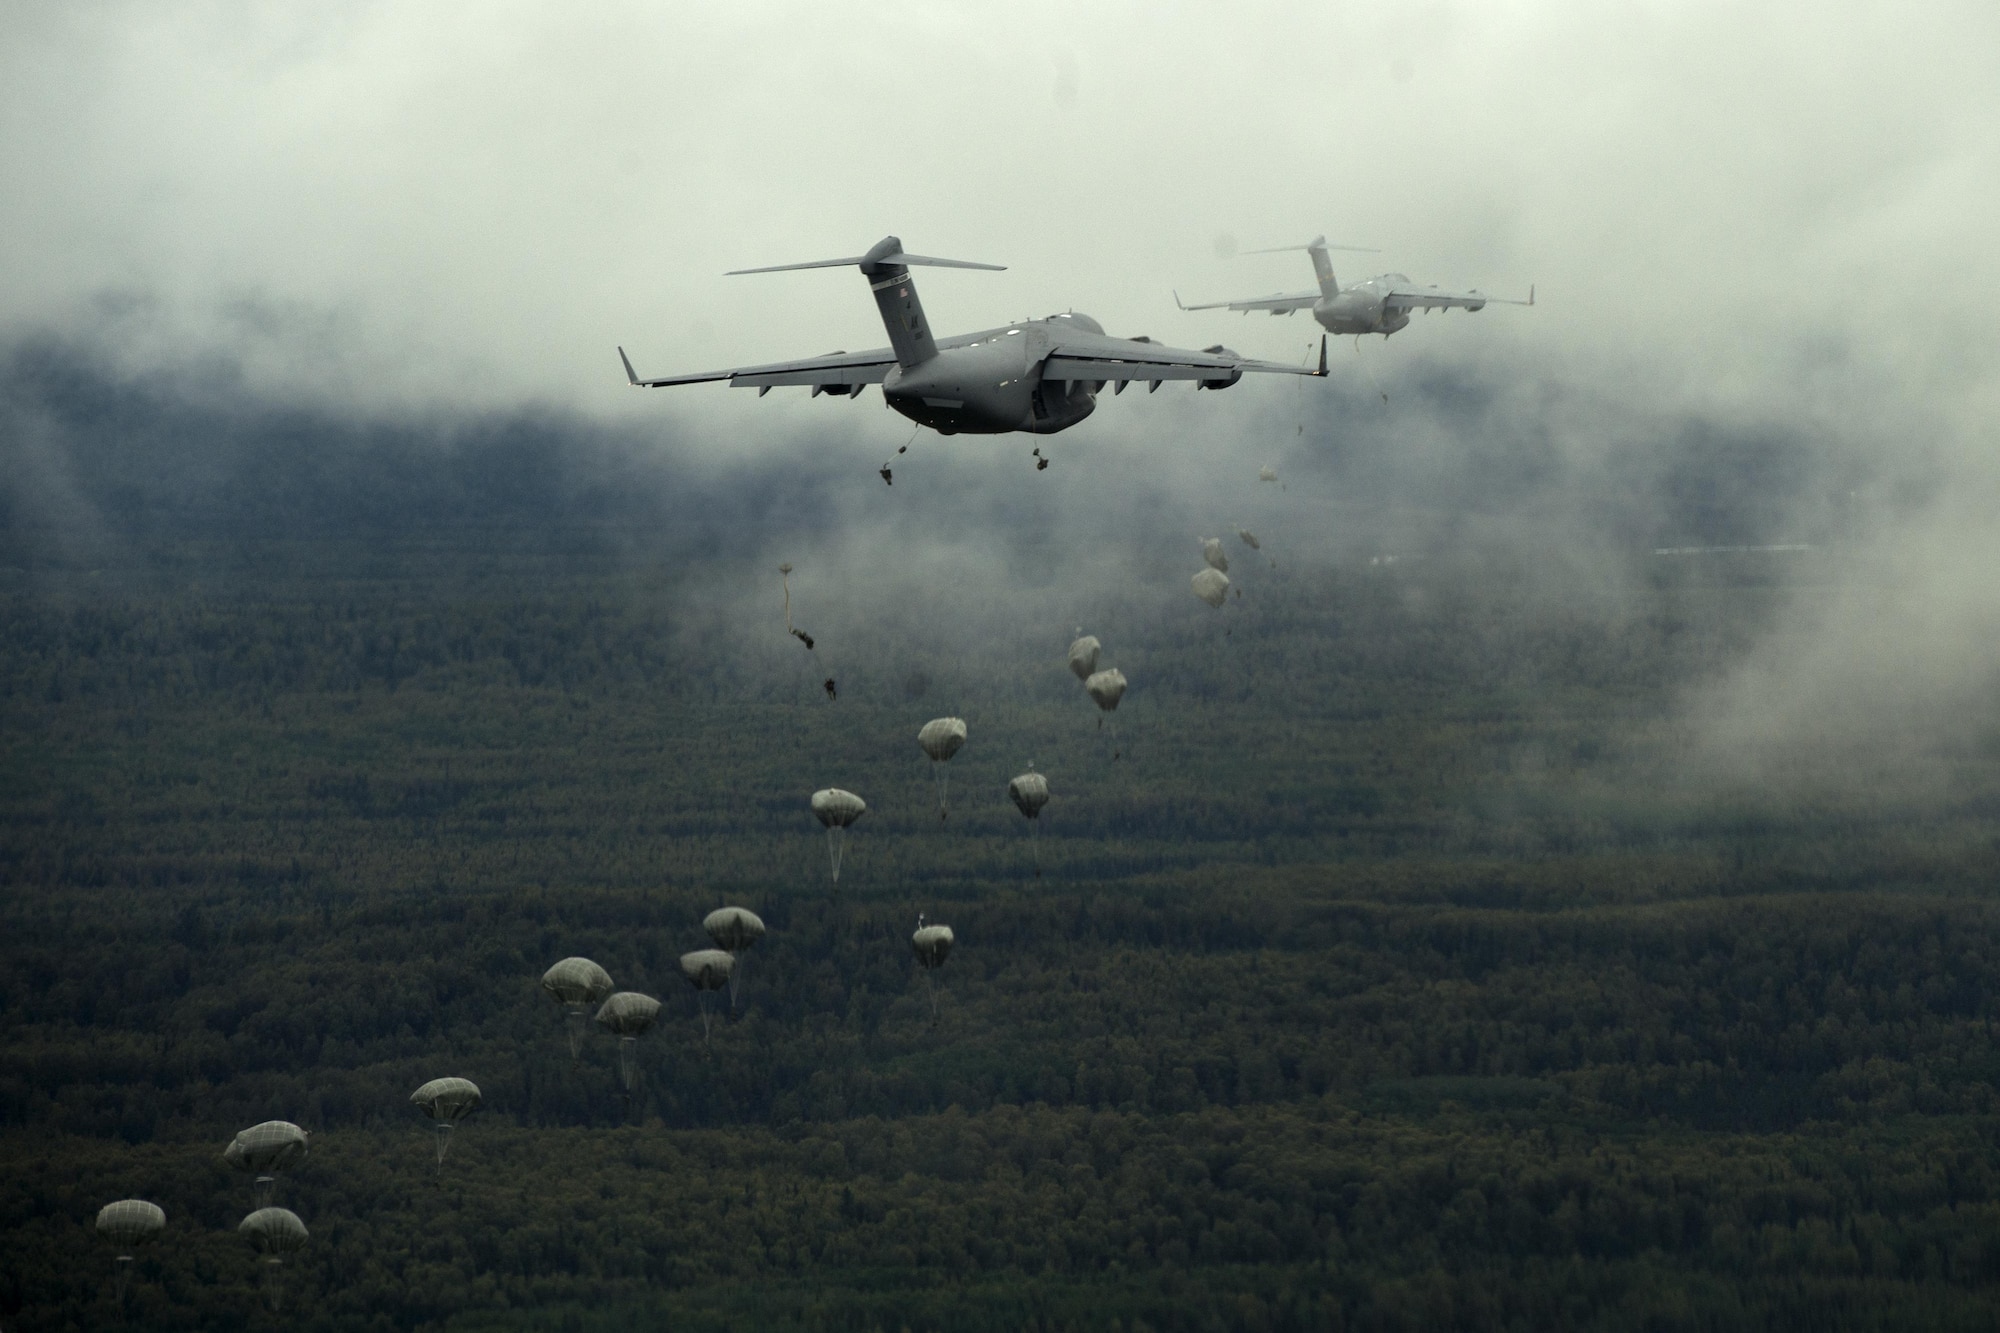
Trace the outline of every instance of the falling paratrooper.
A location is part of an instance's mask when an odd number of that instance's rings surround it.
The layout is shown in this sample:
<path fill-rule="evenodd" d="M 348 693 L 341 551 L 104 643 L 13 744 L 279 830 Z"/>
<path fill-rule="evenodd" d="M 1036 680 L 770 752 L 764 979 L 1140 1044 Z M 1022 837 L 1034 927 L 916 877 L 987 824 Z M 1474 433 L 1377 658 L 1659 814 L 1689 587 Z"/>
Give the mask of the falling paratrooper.
<path fill-rule="evenodd" d="M 814 640 L 811 635 L 800 629 L 795 628 L 792 624 L 789 606 L 789 590 L 788 577 L 793 568 L 791 562 L 783 562 L 778 567 L 781 574 L 781 585 L 783 589 L 785 621 L 788 633 L 802 642 L 809 652 L 814 648 Z"/>
<path fill-rule="evenodd" d="M 918 743 L 931 762 L 936 781 L 941 820 L 948 818 L 948 762 L 967 740 L 967 726 L 961 718 L 946 717 L 930 720 L 918 732 Z"/>
<path fill-rule="evenodd" d="M 681 956 L 679 963 L 683 976 L 696 991 L 699 1011 L 702 1019 L 705 1045 L 710 1039 L 710 1020 L 705 998 L 706 993 L 721 989 L 728 984 L 733 971 L 734 957 L 722 949 L 708 949 L 690 952 Z"/>
<path fill-rule="evenodd" d="M 923 968 L 932 1003 L 934 1023 L 938 1016 L 938 1003 L 934 975 L 947 959 L 955 943 L 955 936 L 951 926 L 930 924 L 925 915 L 919 914 L 916 930 L 911 938 L 913 951 L 919 964 Z"/>
<path fill-rule="evenodd" d="M 725 906 L 710 913 L 704 918 L 703 926 L 715 946 L 729 953 L 734 961 L 729 984 L 731 1009 L 735 1008 L 743 954 L 756 945 L 766 934 L 765 924 L 757 914 L 741 907 Z"/>
<path fill-rule="evenodd" d="M 638 1039 L 653 1027 L 661 1007 L 659 1000 L 636 992 L 617 992 L 606 998 L 597 1011 L 595 1020 L 598 1025 L 619 1038 L 619 1057 L 621 1081 L 628 1097 L 633 1093 L 636 1081 L 636 1048 Z"/>
<path fill-rule="evenodd" d="M 1247 529 L 1238 529 L 1237 534 L 1242 542 L 1253 550 L 1261 550 L 1261 544 L 1255 533 Z"/>
<path fill-rule="evenodd" d="M 540 983 L 542 990 L 566 1009 L 566 1025 L 573 1070 L 580 1066 L 580 1053 L 586 1030 L 587 1008 L 600 1001 L 614 989 L 614 983 L 606 971 L 592 960 L 577 955 L 559 961 L 545 972 Z"/>
<path fill-rule="evenodd" d="M 272 1119 L 238 1132 L 223 1153 L 224 1160 L 239 1170 L 255 1175 L 255 1198 L 261 1209 L 270 1203 L 277 1175 L 306 1155 L 309 1148 L 309 1132 L 290 1122 Z"/>
<path fill-rule="evenodd" d="M 478 1110 L 481 1104 L 481 1092 L 475 1083 L 461 1077 L 442 1077 L 425 1082 L 410 1097 L 411 1103 L 420 1109 L 435 1125 L 435 1145 L 436 1169 L 440 1174 L 454 1129 L 458 1123 Z"/>
<path fill-rule="evenodd" d="M 115 1247 L 115 1298 L 122 1303 L 129 1285 L 131 1272 L 135 1261 L 132 1249 L 157 1239 L 165 1225 L 165 1212 L 158 1206 L 145 1200 L 125 1199 L 102 1206 L 97 1215 L 95 1229 L 100 1236 Z"/>
<path fill-rule="evenodd" d="M 866 803 L 858 796 L 842 789 L 830 788 L 814 792 L 810 802 L 812 812 L 828 833 L 830 862 L 833 882 L 838 882 L 843 855 L 846 830 L 867 811 Z"/>

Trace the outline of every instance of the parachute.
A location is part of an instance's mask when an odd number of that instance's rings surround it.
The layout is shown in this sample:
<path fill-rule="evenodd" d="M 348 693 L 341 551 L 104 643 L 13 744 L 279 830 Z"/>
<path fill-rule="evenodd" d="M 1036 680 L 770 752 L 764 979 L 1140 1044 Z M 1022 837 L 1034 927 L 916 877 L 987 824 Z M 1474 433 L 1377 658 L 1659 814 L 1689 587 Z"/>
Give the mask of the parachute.
<path fill-rule="evenodd" d="M 1127 681 L 1121 670 L 1111 668 L 1091 674 L 1084 682 L 1086 690 L 1101 709 L 1106 712 L 1115 711 L 1127 687 Z"/>
<path fill-rule="evenodd" d="M 291 1122 L 272 1120 L 239 1131 L 223 1154 L 224 1160 L 239 1169 L 256 1175 L 256 1198 L 261 1208 L 269 1205 L 277 1174 L 307 1155 L 309 1133 Z"/>
<path fill-rule="evenodd" d="M 1201 571 L 1192 577 L 1191 584 L 1193 593 L 1212 608 L 1220 608 L 1225 602 L 1230 584 L 1228 577 L 1217 569 L 1209 568 Z"/>
<path fill-rule="evenodd" d="M 600 1007 L 595 1017 L 597 1024 L 619 1037 L 619 1049 L 621 1080 L 628 1096 L 633 1092 L 636 1080 L 636 1041 L 653 1027 L 661 1007 L 659 1000 L 636 992 L 619 992 L 608 997 Z"/>
<path fill-rule="evenodd" d="M 580 1051 L 585 1034 L 586 1008 L 613 991 L 614 982 L 602 967 L 587 958 L 573 956 L 560 961 L 545 972 L 540 983 L 543 991 L 567 1009 L 566 1022 L 573 1070 L 580 1065 Z"/>
<path fill-rule="evenodd" d="M 128 1199 L 106 1204 L 98 1213 L 95 1226 L 98 1234 L 113 1245 L 117 1251 L 115 1259 L 117 1299 L 122 1302 L 129 1283 L 134 1256 L 129 1252 L 138 1246 L 155 1240 L 165 1227 L 165 1213 L 159 1206 L 145 1200 Z"/>
<path fill-rule="evenodd" d="M 440 1172 L 449 1145 L 451 1134 L 457 1123 L 479 1109 L 482 1096 L 477 1085 L 466 1079 L 457 1077 L 444 1077 L 427 1081 L 411 1095 L 410 1101 L 435 1123 L 436 1166 Z"/>
<path fill-rule="evenodd" d="M 836 788 L 829 788 L 814 793 L 811 798 L 811 808 L 814 815 L 827 830 L 833 882 L 837 883 L 844 849 L 845 830 L 866 812 L 866 803 L 855 794 Z"/>
<path fill-rule="evenodd" d="M 716 946 L 730 953 L 738 966 L 732 968 L 730 980 L 731 1008 L 735 1006 L 742 954 L 754 946 L 766 933 L 765 925 L 756 914 L 740 907 L 723 907 L 707 915 L 703 922 L 704 928 Z"/>
<path fill-rule="evenodd" d="M 1201 543 L 1204 561 L 1211 568 L 1226 574 L 1229 567 L 1227 557 L 1222 548 L 1222 544 L 1220 538 L 1204 538 Z"/>
<path fill-rule="evenodd" d="M 265 1276 L 264 1283 L 268 1300 L 275 1313 L 280 1303 L 278 1274 L 284 1255 L 295 1252 L 303 1248 L 310 1236 L 305 1225 L 295 1213 L 283 1208 L 264 1206 L 245 1217 L 239 1225 L 239 1232 L 250 1236 L 264 1253 Z"/>
<path fill-rule="evenodd" d="M 1049 791 L 1046 777 L 1031 770 L 1015 777 L 1008 783 L 1008 796 L 1028 820 L 1037 820 L 1040 812 L 1049 800 Z"/>
<path fill-rule="evenodd" d="M 1278 478 L 1276 470 L 1272 467 L 1267 465 L 1260 468 L 1259 477 L 1259 482 L 1275 482 Z"/>
<path fill-rule="evenodd" d="M 1008 796 L 1030 823 L 1032 848 L 1035 859 L 1037 878 L 1041 873 L 1039 854 L 1039 814 L 1051 798 L 1046 778 L 1034 770 L 1031 762 L 1029 771 L 1010 779 L 1007 789 Z"/>
<path fill-rule="evenodd" d="M 925 724 L 919 731 L 918 742 L 930 760 L 936 775 L 941 820 L 948 816 L 947 799 L 948 769 L 945 765 L 962 746 L 967 738 L 966 724 L 962 719 L 954 717 L 937 718 Z"/>
<path fill-rule="evenodd" d="M 1251 531 L 1247 529 L 1239 529 L 1237 534 L 1242 542 L 1254 550 L 1261 550 L 1261 544 L 1257 536 Z"/>
<path fill-rule="evenodd" d="M 1085 680 L 1095 671 L 1101 650 L 1100 641 L 1094 636 L 1083 636 L 1076 639 L 1068 648 L 1067 659 L 1069 668 L 1080 681 Z"/>
<path fill-rule="evenodd" d="M 918 927 L 912 937 L 912 947 L 920 966 L 924 969 L 932 1003 L 934 1023 L 938 1017 L 937 998 L 934 977 L 935 970 L 942 966 L 951 951 L 955 941 L 954 933 L 949 926 L 929 924 L 925 916 L 919 914 Z"/>
<path fill-rule="evenodd" d="M 727 985 L 733 971 L 734 957 L 721 949 L 707 949 L 688 953 L 681 956 L 679 964 L 685 978 L 696 991 L 704 1029 L 704 1042 L 708 1042 L 710 1031 L 710 1020 L 704 996 L 706 992 L 718 990 Z"/>

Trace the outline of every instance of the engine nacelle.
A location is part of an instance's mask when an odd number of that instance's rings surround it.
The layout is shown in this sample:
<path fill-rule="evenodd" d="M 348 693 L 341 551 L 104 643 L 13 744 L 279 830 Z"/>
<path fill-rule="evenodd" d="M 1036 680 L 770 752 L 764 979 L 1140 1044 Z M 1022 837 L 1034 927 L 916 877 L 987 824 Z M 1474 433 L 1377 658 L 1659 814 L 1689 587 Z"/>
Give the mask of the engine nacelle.
<path fill-rule="evenodd" d="M 1196 389 L 1219 390 L 1225 389 L 1237 383 L 1241 378 L 1243 373 L 1240 368 L 1232 368 L 1224 378 L 1204 379 L 1197 382 Z M 1208 354 L 1234 356 L 1239 354 L 1219 344 L 1202 349 Z"/>

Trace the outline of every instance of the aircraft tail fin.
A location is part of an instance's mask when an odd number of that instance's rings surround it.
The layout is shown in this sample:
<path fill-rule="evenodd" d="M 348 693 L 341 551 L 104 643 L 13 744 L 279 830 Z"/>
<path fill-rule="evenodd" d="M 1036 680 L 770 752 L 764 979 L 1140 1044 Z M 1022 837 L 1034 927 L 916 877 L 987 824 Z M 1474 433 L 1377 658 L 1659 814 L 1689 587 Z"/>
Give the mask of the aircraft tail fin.
<path fill-rule="evenodd" d="M 1322 296 L 1330 299 L 1339 293 L 1340 289 L 1330 262 L 1329 250 L 1338 250 L 1371 253 L 1380 252 L 1372 248 L 1341 245 L 1330 245 L 1322 234 L 1303 246 L 1290 246 L 1248 251 L 1243 253 L 1273 253 L 1305 250 L 1311 257 Z"/>
<path fill-rule="evenodd" d="M 1004 266 L 910 254 L 905 252 L 899 238 L 889 235 L 861 256 L 731 271 L 731 275 L 751 274 L 831 267 L 859 266 L 869 283 L 893 348 L 901 365 L 912 368 L 936 357 L 937 348 L 908 269 L 915 266 L 1003 271 Z"/>

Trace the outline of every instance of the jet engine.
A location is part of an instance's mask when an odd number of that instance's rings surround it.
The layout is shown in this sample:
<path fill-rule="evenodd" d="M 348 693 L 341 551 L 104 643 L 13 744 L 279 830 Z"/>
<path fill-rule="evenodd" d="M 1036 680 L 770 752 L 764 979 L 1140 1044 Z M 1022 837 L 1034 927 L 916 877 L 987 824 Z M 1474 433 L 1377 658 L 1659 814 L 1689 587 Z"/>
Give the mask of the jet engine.
<path fill-rule="evenodd" d="M 1226 377 L 1200 380 L 1196 384 L 1197 389 L 1220 390 L 1228 388 L 1240 380 L 1243 372 L 1240 368 L 1230 369 Z M 1239 354 L 1219 344 L 1202 349 L 1207 353 L 1213 355 L 1227 355 L 1234 356 Z"/>

